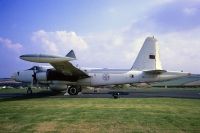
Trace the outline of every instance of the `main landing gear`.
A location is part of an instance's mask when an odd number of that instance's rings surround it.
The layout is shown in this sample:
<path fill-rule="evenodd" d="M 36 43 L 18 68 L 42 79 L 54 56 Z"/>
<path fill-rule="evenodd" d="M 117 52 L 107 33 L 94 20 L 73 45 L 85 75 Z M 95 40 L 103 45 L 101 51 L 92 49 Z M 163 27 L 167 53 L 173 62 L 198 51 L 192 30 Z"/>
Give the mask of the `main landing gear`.
<path fill-rule="evenodd" d="M 68 89 L 68 94 L 71 95 L 78 95 L 78 93 L 82 91 L 82 90 L 81 86 L 70 86 Z"/>

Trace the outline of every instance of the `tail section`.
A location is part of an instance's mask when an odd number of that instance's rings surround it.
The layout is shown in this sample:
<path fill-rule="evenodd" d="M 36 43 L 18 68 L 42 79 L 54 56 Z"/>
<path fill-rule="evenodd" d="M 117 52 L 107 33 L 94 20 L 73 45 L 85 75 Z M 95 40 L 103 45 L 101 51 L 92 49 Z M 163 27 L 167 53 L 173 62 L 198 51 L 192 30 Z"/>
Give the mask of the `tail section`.
<path fill-rule="evenodd" d="M 151 70 L 162 70 L 162 69 L 159 52 L 159 47 L 157 41 L 154 37 L 147 37 L 137 57 L 131 69 L 140 71 Z"/>

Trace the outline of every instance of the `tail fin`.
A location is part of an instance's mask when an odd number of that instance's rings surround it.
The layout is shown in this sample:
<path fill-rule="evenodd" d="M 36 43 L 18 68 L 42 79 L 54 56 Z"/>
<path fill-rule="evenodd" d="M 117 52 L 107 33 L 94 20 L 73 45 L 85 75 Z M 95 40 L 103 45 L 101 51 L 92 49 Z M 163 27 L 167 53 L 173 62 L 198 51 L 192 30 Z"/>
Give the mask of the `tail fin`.
<path fill-rule="evenodd" d="M 137 57 L 131 69 L 136 70 L 142 71 L 147 70 L 162 70 L 162 69 L 159 52 L 159 47 L 157 41 L 154 37 L 147 37 Z"/>
<path fill-rule="evenodd" d="M 71 50 L 66 56 L 66 57 L 70 57 L 76 59 L 76 58 L 75 54 L 73 50 Z"/>

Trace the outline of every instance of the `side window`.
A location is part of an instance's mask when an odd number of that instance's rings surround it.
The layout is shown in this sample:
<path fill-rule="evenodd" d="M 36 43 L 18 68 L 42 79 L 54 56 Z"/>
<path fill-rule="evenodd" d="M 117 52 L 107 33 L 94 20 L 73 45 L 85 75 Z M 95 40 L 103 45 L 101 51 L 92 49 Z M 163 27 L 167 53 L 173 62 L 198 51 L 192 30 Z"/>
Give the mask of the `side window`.
<path fill-rule="evenodd" d="M 149 55 L 149 59 L 155 59 L 155 55 Z"/>
<path fill-rule="evenodd" d="M 130 78 L 134 78 L 134 75 L 132 74 L 131 73 Z"/>

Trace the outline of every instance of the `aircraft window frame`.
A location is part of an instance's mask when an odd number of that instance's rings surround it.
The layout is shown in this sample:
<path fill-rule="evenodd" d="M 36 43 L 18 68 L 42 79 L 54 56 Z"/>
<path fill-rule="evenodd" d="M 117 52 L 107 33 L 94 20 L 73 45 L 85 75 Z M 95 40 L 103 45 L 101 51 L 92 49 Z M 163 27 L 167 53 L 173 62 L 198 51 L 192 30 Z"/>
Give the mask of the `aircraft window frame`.
<path fill-rule="evenodd" d="M 155 55 L 151 54 L 149 55 L 149 59 L 155 59 Z"/>

